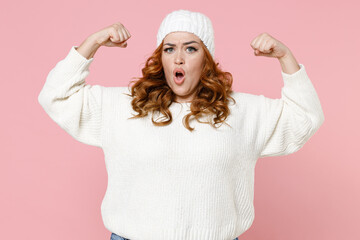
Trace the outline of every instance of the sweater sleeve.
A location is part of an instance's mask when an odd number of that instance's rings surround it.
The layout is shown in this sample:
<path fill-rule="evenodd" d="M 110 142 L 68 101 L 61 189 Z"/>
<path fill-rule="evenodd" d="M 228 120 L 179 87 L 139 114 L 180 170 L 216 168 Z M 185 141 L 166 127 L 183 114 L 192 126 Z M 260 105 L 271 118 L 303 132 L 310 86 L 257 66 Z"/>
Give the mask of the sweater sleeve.
<path fill-rule="evenodd" d="M 92 85 L 86 84 L 85 79 L 89 73 L 89 67 L 94 58 L 87 59 L 76 50 L 78 46 L 73 46 L 68 54 L 63 60 L 59 61 L 53 69 L 49 73 L 42 89 L 38 97 L 38 101 L 45 111 L 50 117 L 55 122 L 75 139 L 80 142 L 94 146 L 101 147 L 102 104 L 102 93 L 104 87 L 97 85 Z"/>
<path fill-rule="evenodd" d="M 317 94 L 314 87 L 307 74 L 304 65 L 299 64 L 300 68 L 298 71 L 292 74 L 281 72 L 283 79 L 284 85 L 281 91 L 281 99 L 274 99 L 268 98 L 261 95 L 261 108 L 264 112 L 264 123 L 265 128 L 263 146 L 259 158 L 274 156 L 288 155 L 297 151 L 311 138 L 324 122 L 324 114 Z"/>

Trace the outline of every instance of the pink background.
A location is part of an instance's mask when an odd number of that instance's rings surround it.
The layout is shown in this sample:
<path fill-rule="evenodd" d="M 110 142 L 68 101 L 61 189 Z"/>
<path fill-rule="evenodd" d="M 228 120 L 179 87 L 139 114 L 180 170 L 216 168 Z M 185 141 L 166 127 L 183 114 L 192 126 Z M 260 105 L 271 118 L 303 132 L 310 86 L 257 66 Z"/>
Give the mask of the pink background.
<path fill-rule="evenodd" d="M 267 240 L 360 239 L 359 227 L 360 201 L 360 160 L 356 152 L 359 148 L 359 86 L 360 32 L 359 1 L 312 1 L 267 0 L 257 1 L 181 1 L 54 1 L 37 0 L 33 1 L 5 1 L 0 8 L 1 44 L 1 92 L 0 96 L 1 118 L 0 217 L 0 239 L 51 239 L 55 240 L 72 239 L 110 239 L 110 233 L 102 223 L 100 207 L 107 185 L 107 177 L 102 150 L 76 141 L 49 118 L 39 104 L 37 98 L 48 74 L 58 61 L 62 60 L 73 45 L 79 46 L 89 35 L 117 21 L 122 22 L 132 35 L 126 49 L 104 47 L 99 49 L 91 66 L 87 83 L 108 86 L 126 86 L 132 77 L 138 77 L 146 59 L 156 47 L 156 34 L 161 21 L 168 12 L 181 8 L 204 13 L 211 18 L 215 32 L 215 57 L 224 70 L 232 72 L 234 79 L 233 90 L 279 98 L 282 85 L 279 60 L 254 55 L 250 43 L 260 33 L 267 32 L 290 48 L 299 63 L 304 64 L 321 100 L 326 120 L 320 129 L 301 150 L 292 155 L 260 159 L 257 164 L 255 178 L 255 219 L 251 228 L 241 236 L 240 240 Z"/>

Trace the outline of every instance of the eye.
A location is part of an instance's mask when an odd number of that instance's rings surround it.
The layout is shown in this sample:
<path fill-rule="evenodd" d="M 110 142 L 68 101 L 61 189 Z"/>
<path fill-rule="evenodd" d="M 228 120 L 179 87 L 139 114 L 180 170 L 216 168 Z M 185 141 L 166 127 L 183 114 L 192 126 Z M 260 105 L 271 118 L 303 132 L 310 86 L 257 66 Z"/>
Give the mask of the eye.
<path fill-rule="evenodd" d="M 173 48 L 170 47 L 170 48 L 163 49 L 165 50 L 163 51 L 168 53 L 168 50 L 171 49 L 173 50 Z"/>
<path fill-rule="evenodd" d="M 197 49 L 193 47 L 189 47 L 186 49 L 191 49 L 193 50 L 189 52 L 196 52 L 197 50 Z"/>
<path fill-rule="evenodd" d="M 198 51 L 197 50 L 197 49 L 193 47 L 187 47 L 187 50 L 190 49 L 189 51 L 190 53 Z M 173 52 L 173 48 L 171 47 L 164 49 L 164 52 L 168 53 Z M 170 50 L 172 51 L 167 51 Z"/>

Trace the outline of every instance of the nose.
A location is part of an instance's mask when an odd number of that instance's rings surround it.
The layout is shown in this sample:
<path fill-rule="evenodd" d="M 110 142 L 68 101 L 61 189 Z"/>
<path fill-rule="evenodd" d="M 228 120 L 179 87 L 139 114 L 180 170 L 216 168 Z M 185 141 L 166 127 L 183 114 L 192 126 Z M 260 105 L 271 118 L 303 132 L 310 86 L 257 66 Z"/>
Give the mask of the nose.
<path fill-rule="evenodd" d="M 175 56 L 175 63 L 178 64 L 184 64 L 184 59 L 181 51 L 178 51 Z"/>

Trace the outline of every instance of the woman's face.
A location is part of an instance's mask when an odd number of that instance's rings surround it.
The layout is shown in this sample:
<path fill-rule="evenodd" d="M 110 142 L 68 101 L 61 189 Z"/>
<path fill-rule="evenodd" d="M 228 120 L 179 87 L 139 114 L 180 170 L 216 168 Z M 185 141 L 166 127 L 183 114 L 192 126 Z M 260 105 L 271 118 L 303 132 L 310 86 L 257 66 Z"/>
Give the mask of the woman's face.
<path fill-rule="evenodd" d="M 171 32 L 164 39 L 162 53 L 162 62 L 167 83 L 172 90 L 176 95 L 175 101 L 180 102 L 190 102 L 194 99 L 199 82 L 204 62 L 204 51 L 200 43 L 202 41 L 195 35 L 188 32 Z M 176 72 L 180 72 L 183 71 L 182 75 L 177 76 Z"/>

